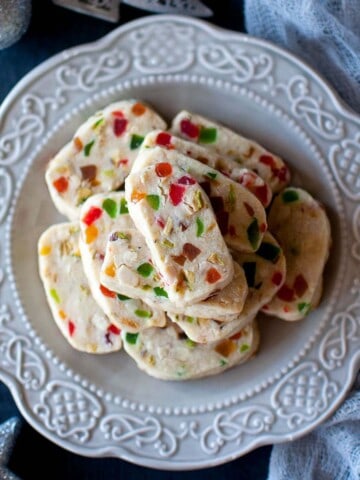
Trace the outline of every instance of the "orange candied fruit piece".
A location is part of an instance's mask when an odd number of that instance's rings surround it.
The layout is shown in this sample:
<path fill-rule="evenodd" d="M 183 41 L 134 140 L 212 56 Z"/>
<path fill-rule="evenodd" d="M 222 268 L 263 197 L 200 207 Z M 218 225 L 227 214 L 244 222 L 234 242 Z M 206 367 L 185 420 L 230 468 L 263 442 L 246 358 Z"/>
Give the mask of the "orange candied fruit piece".
<path fill-rule="evenodd" d="M 50 254 L 51 250 L 51 246 L 47 245 L 44 245 L 40 250 L 39 254 L 45 256 L 49 254 Z"/>
<path fill-rule="evenodd" d="M 73 141 L 75 146 L 79 152 L 80 151 L 83 149 L 83 143 L 79 137 L 74 137 Z"/>
<path fill-rule="evenodd" d="M 211 283 L 216 283 L 221 278 L 221 274 L 214 268 L 210 268 L 207 273 L 206 275 L 206 279 L 208 283 L 213 284 Z"/>
<path fill-rule="evenodd" d="M 112 264 L 107 267 L 106 266 L 105 273 L 105 274 L 111 277 L 115 277 L 115 266 L 112 262 Z"/>
<path fill-rule="evenodd" d="M 96 239 L 98 236 L 98 230 L 96 226 L 94 225 L 89 225 L 91 226 L 87 227 L 85 231 L 86 243 L 89 244 L 96 240 Z"/>
<path fill-rule="evenodd" d="M 146 110 L 146 108 L 142 103 L 138 102 L 139 103 L 135 103 L 132 108 L 132 113 L 137 116 L 140 116 L 144 114 Z"/>
<path fill-rule="evenodd" d="M 103 295 L 110 298 L 114 298 L 116 297 L 116 293 L 110 290 L 106 287 L 105 286 L 100 284 L 100 290 Z"/>
<path fill-rule="evenodd" d="M 131 201 L 135 202 L 135 203 L 142 200 L 144 197 L 145 199 L 146 194 L 142 192 L 137 191 L 133 191 L 131 195 Z"/>
<path fill-rule="evenodd" d="M 53 182 L 53 186 L 54 186 L 58 193 L 63 193 L 67 191 L 69 182 L 68 181 L 66 177 L 62 176 Z"/>

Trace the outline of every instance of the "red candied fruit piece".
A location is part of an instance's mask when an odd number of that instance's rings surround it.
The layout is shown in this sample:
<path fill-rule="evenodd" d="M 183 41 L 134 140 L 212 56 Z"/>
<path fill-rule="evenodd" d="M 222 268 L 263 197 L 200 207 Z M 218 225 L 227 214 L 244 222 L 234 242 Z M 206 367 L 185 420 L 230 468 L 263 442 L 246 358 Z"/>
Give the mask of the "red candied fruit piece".
<path fill-rule="evenodd" d="M 269 187 L 265 184 L 263 185 L 254 187 L 254 191 L 253 192 L 263 205 L 266 206 L 269 204 L 269 196 L 270 198 L 269 191 Z"/>
<path fill-rule="evenodd" d="M 104 286 L 100 284 L 100 290 L 103 295 L 110 298 L 114 298 L 116 297 L 116 293 L 110 290 Z"/>
<path fill-rule="evenodd" d="M 281 272 L 275 272 L 272 277 L 272 283 L 277 286 L 281 285 L 283 278 L 283 276 Z"/>
<path fill-rule="evenodd" d="M 286 285 L 283 285 L 277 293 L 277 297 L 282 300 L 288 302 L 290 302 L 294 300 L 294 290 L 290 288 Z"/>
<path fill-rule="evenodd" d="M 120 136 L 125 132 L 127 125 L 128 121 L 124 118 L 115 118 L 113 128 L 115 136 L 119 137 Z"/>
<path fill-rule="evenodd" d="M 284 166 L 277 170 L 276 173 L 277 178 L 282 182 L 287 182 L 290 178 L 290 172 L 287 166 L 285 164 Z"/>
<path fill-rule="evenodd" d="M 158 177 L 166 177 L 171 175 L 172 173 L 172 167 L 170 163 L 166 162 L 161 162 L 155 165 L 155 171 Z"/>
<path fill-rule="evenodd" d="M 199 137 L 200 131 L 199 127 L 193 123 L 188 119 L 183 119 L 180 124 L 180 131 L 188 137 L 194 139 Z"/>
<path fill-rule="evenodd" d="M 70 319 L 68 322 L 68 327 L 69 335 L 72 336 L 73 336 L 75 329 L 75 325 Z"/>
<path fill-rule="evenodd" d="M 255 213 L 253 208 L 246 202 L 244 202 L 244 205 L 247 211 L 247 212 L 251 217 L 254 216 L 254 212 Z"/>
<path fill-rule="evenodd" d="M 240 331 L 230 337 L 230 340 L 236 340 L 240 339 L 243 335 L 243 331 L 241 329 Z"/>
<path fill-rule="evenodd" d="M 109 332 L 115 335 L 119 335 L 121 332 L 121 331 L 118 327 L 113 324 L 110 324 L 108 328 L 107 327 L 107 332 Z"/>
<path fill-rule="evenodd" d="M 295 278 L 294 285 L 294 289 L 297 296 L 300 297 L 305 293 L 308 288 L 308 284 L 302 274 L 300 274 Z"/>
<path fill-rule="evenodd" d="M 162 228 L 162 230 L 165 226 L 165 222 L 162 217 L 158 216 L 160 217 L 156 217 L 156 221 L 155 219 L 157 225 L 161 227 L 159 228 Z"/>
<path fill-rule="evenodd" d="M 64 193 L 68 188 L 68 180 L 63 175 L 53 182 L 53 185 L 58 192 L 59 193 Z"/>
<path fill-rule="evenodd" d="M 180 204 L 184 196 L 185 191 L 185 187 L 181 185 L 175 184 L 171 184 L 170 187 L 169 192 L 169 196 L 171 201 L 174 206 L 176 206 Z"/>
<path fill-rule="evenodd" d="M 84 223 L 89 226 L 95 222 L 98 218 L 100 218 L 103 212 L 100 208 L 92 206 L 83 218 L 82 220 L 83 222 Z"/>
<path fill-rule="evenodd" d="M 215 283 L 219 280 L 221 279 L 221 274 L 214 268 L 210 268 L 207 273 L 206 275 L 206 279 L 208 283 Z"/>
<path fill-rule="evenodd" d="M 118 166 L 123 165 L 127 165 L 128 163 L 128 159 L 122 159 L 118 161 Z"/>
<path fill-rule="evenodd" d="M 275 168 L 275 162 L 273 157 L 269 155 L 261 155 L 259 159 L 260 162 L 268 166 L 272 169 Z"/>
<path fill-rule="evenodd" d="M 171 142 L 172 137 L 169 133 L 165 132 L 161 132 L 157 135 L 156 140 L 156 144 L 162 146 L 169 148 L 171 148 L 172 147 Z"/>
<path fill-rule="evenodd" d="M 196 183 L 196 180 L 191 177 L 187 176 L 183 176 L 177 180 L 178 185 L 179 184 L 186 185 L 192 185 Z"/>

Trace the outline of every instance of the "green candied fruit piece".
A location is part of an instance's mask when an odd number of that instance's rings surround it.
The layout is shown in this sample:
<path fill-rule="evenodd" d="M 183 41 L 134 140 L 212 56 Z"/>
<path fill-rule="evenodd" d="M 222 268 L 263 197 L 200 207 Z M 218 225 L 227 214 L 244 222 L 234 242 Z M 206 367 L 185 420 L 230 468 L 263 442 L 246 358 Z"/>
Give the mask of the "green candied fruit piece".
<path fill-rule="evenodd" d="M 208 177 L 212 180 L 215 180 L 217 176 L 217 173 L 213 172 L 207 172 L 206 175 Z"/>
<path fill-rule="evenodd" d="M 240 348 L 240 352 L 243 353 L 249 350 L 250 348 L 251 347 L 247 344 L 242 344 Z"/>
<path fill-rule="evenodd" d="M 229 364 L 228 363 L 226 360 L 222 359 L 220 361 L 220 366 L 223 367 Z"/>
<path fill-rule="evenodd" d="M 267 242 L 263 242 L 260 246 L 259 248 L 256 252 L 257 255 L 273 263 L 276 263 L 279 258 L 281 251 L 281 249 L 277 246 L 273 244 Z"/>
<path fill-rule="evenodd" d="M 117 294 L 117 298 L 121 301 L 126 301 L 131 299 L 131 298 L 125 295 L 119 294 Z"/>
<path fill-rule="evenodd" d="M 131 137 L 130 145 L 130 149 L 133 150 L 139 148 L 143 142 L 144 138 L 145 137 L 135 134 L 134 133 Z"/>
<path fill-rule="evenodd" d="M 92 141 L 85 145 L 84 150 L 84 154 L 85 156 L 89 156 L 91 152 L 93 146 L 95 142 L 95 140 L 92 140 Z"/>
<path fill-rule="evenodd" d="M 297 305 L 298 311 L 302 314 L 307 315 L 309 312 L 311 308 L 311 306 L 310 304 L 306 302 L 302 302 Z"/>
<path fill-rule="evenodd" d="M 282 198 L 283 203 L 291 203 L 299 200 L 299 194 L 296 190 L 288 189 L 284 191 L 281 196 Z"/>
<path fill-rule="evenodd" d="M 211 143 L 215 143 L 217 138 L 217 129 L 212 127 L 203 127 L 203 125 L 200 129 L 199 139 L 199 143 L 209 144 Z"/>
<path fill-rule="evenodd" d="M 129 212 L 126 199 L 124 198 L 122 198 L 120 202 L 120 214 L 128 214 Z"/>
<path fill-rule="evenodd" d="M 152 315 L 151 312 L 145 310 L 137 309 L 134 312 L 136 316 L 140 317 L 141 318 L 151 318 Z"/>
<path fill-rule="evenodd" d="M 57 304 L 60 304 L 61 301 L 57 291 L 55 290 L 57 289 L 51 288 L 49 292 L 51 297 L 52 297 Z"/>
<path fill-rule="evenodd" d="M 250 243 L 254 250 L 257 248 L 260 236 L 259 228 L 257 219 L 255 217 L 250 224 L 247 229 L 247 233 L 248 239 Z"/>
<path fill-rule="evenodd" d="M 198 217 L 197 216 L 196 223 L 196 228 L 197 226 L 196 232 L 196 236 L 199 237 L 204 233 L 204 224 L 202 220 Z"/>
<path fill-rule="evenodd" d="M 126 342 L 130 344 L 135 345 L 137 341 L 138 335 L 140 334 L 136 333 L 131 333 L 127 332 L 126 335 Z"/>
<path fill-rule="evenodd" d="M 245 274 L 248 286 L 248 287 L 253 288 L 255 287 L 256 266 L 256 262 L 245 262 L 242 266 L 243 269 Z"/>
<path fill-rule="evenodd" d="M 148 264 L 147 262 L 142 264 L 137 268 L 137 272 L 142 276 L 145 277 L 149 277 L 153 271 L 154 270 L 153 266 L 149 263 Z"/>
<path fill-rule="evenodd" d="M 104 117 L 103 117 L 98 120 L 92 125 L 92 129 L 94 129 L 94 130 L 104 122 Z"/>
<path fill-rule="evenodd" d="M 196 345 L 196 343 L 189 338 L 188 337 L 185 341 L 186 345 L 190 348 L 194 348 Z"/>
<path fill-rule="evenodd" d="M 161 287 L 154 287 L 153 292 L 154 290 L 155 295 L 158 296 L 168 298 L 168 295 L 165 289 Z"/>
<path fill-rule="evenodd" d="M 151 208 L 152 208 L 156 211 L 159 209 L 160 205 L 160 197 L 159 195 L 151 194 L 146 196 L 146 199 Z"/>
<path fill-rule="evenodd" d="M 186 321 L 189 323 L 193 323 L 194 321 L 194 317 L 188 316 L 186 316 Z"/>
<path fill-rule="evenodd" d="M 115 218 L 117 214 L 118 210 L 117 203 L 113 200 L 109 198 L 108 198 L 104 200 L 102 204 L 102 207 L 107 213 L 111 218 Z"/>

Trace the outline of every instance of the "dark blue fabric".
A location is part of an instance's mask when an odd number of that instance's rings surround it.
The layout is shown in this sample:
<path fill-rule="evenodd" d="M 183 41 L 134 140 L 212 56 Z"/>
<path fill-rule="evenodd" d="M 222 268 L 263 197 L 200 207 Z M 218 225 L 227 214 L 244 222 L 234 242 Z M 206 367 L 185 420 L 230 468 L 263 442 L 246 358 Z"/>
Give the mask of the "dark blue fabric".
<path fill-rule="evenodd" d="M 138 467 L 117 459 L 110 458 L 98 459 L 90 459 L 73 454 L 48 441 L 24 421 L 9 464 L 9 469 L 23 480 L 47 479 L 56 480 L 98 480 L 129 479 L 140 478 L 146 480 L 200 480 L 204 479 L 209 480 L 264 480 L 267 476 L 271 447 L 260 448 L 237 460 L 215 468 L 193 472 L 167 472 Z M 33 14 L 29 29 L 25 36 L 10 48 L 0 51 L 0 103 L 18 81 L 27 73 L 44 60 L 66 48 L 93 41 L 103 36 L 114 28 L 113 24 L 57 7 L 49 0 L 35 1 L 33 3 Z M 216 14 L 209 20 L 217 25 L 239 31 L 243 31 L 243 2 L 240 0 L 204 1 Z M 0 383 L 0 423 L 13 416 L 21 416 L 17 409 L 8 389 Z M 122 4 L 120 24 L 150 14 Z"/>

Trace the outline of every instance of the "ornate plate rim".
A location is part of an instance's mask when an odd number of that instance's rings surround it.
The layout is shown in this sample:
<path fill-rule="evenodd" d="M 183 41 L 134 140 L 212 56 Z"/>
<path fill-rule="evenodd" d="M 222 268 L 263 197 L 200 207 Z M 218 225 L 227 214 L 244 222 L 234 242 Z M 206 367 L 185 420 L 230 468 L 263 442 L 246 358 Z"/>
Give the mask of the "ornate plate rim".
<path fill-rule="evenodd" d="M 234 459 L 262 445 L 293 439 L 303 435 L 314 428 L 333 412 L 342 401 L 355 377 L 360 361 L 360 353 L 347 348 L 350 342 L 348 329 L 353 328 L 352 333 L 358 334 L 360 320 L 357 313 L 358 303 L 357 299 L 343 312 L 339 312 L 333 319 L 331 333 L 337 334 L 338 330 L 345 329 L 345 335 L 339 339 L 345 341 L 345 350 L 339 353 L 348 357 L 346 382 L 342 384 L 342 389 L 329 409 L 323 411 L 310 424 L 286 434 L 272 433 L 267 428 L 267 423 L 272 421 L 265 409 L 263 418 L 251 417 L 252 413 L 249 409 L 244 416 L 240 408 L 232 414 L 239 416 L 240 424 L 232 424 L 239 428 L 239 432 L 233 432 L 232 436 L 240 441 L 243 435 L 248 435 L 245 443 L 221 456 L 189 460 L 176 460 L 176 450 L 183 439 L 188 438 L 199 439 L 194 420 L 187 423 L 177 431 L 174 427 L 181 419 L 181 412 L 175 415 L 175 422 L 167 427 L 158 422 L 155 416 L 142 418 L 142 424 L 136 425 L 137 419 L 129 414 L 126 418 L 129 423 L 134 422 L 133 430 L 139 427 L 139 436 L 131 432 L 139 446 L 144 445 L 148 439 L 141 437 L 143 430 L 149 427 L 148 421 L 150 417 L 153 438 L 158 444 L 158 456 L 129 453 L 123 449 L 121 443 L 124 439 L 116 436 L 116 426 L 106 425 L 100 419 L 102 409 L 98 398 L 93 393 L 96 422 L 103 425 L 104 438 L 111 433 L 115 435 L 113 444 L 103 446 L 86 444 L 76 443 L 50 424 L 42 423 L 28 409 L 27 401 L 30 405 L 32 400 L 29 391 L 33 388 L 26 379 L 14 373 L 13 369 L 19 366 L 11 355 L 17 355 L 11 349 L 18 348 L 18 354 L 29 354 L 27 342 L 33 342 L 35 336 L 23 337 L 22 347 L 14 345 L 16 341 L 2 344 L 0 338 L 0 347 L 5 348 L 5 353 L 8 363 L 0 365 L 0 377 L 8 386 L 20 411 L 31 425 L 49 439 L 72 452 L 88 456 L 115 456 L 143 466 L 172 470 L 203 468 L 220 464 Z M 360 118 L 346 106 L 329 84 L 318 75 L 314 70 L 292 54 L 266 41 L 235 32 L 221 29 L 203 21 L 175 15 L 160 15 L 145 17 L 116 28 L 113 32 L 94 42 L 66 50 L 50 58 L 28 73 L 10 92 L 0 107 L 0 113 L 4 120 L 5 137 L 0 138 L 0 180 L 5 177 L 5 190 L 15 177 L 16 162 L 8 164 L 1 155 L 6 149 L 7 122 L 6 116 L 11 117 L 14 106 L 21 94 L 55 68 L 86 52 L 97 53 L 108 45 L 140 27 L 144 28 L 169 22 L 203 31 L 214 40 L 234 42 L 238 41 L 265 51 L 270 51 L 298 68 L 298 72 L 305 72 L 310 80 L 316 84 L 328 103 L 327 110 L 335 110 L 335 114 L 355 124 L 360 125 Z M 213 424 L 202 435 L 215 435 L 215 441 L 207 447 L 217 453 L 229 439 L 225 432 L 221 432 L 221 421 L 232 420 L 226 413 L 219 413 L 213 420 Z M 348 204 L 358 199 L 360 192 L 351 192 L 334 166 L 338 152 L 333 149 L 328 158 L 330 166 Z M 360 241 L 360 210 L 351 205 L 353 209 L 352 237 L 354 253 Z M 0 211 L 0 230 L 6 229 L 6 242 L 10 239 L 12 208 L 8 206 L 7 210 Z M 0 304 L 0 325 L 4 327 L 12 316 L 18 315 L 22 308 L 18 298 L 15 304 L 18 312 L 12 312 Z M 6 275 L 0 267 L 0 299 L 8 302 L 9 298 L 4 292 L 6 288 Z M 303 364 L 321 378 L 323 370 L 311 359 Z M 51 378 L 41 396 L 46 397 L 55 385 Z M 166 450 L 166 441 L 175 442 L 174 451 L 170 456 Z M 329 367 L 336 365 L 336 357 L 333 352 L 326 360 Z M 6 258 L 7 272 L 12 279 L 11 258 Z M 360 140 L 355 135 L 355 139 L 343 138 L 343 144 L 356 143 Z M 354 294 L 359 294 L 359 283 L 354 279 Z M 86 436 L 89 432 L 80 430 L 77 434 Z M 256 428 L 263 427 L 262 433 L 256 434 Z M 0 243 L 0 255 L 2 254 L 4 245 Z M 64 381 L 66 385 L 66 372 L 63 372 Z M 290 415 L 288 421 L 297 419 Z M 222 71 L 218 77 L 226 76 Z M 325 385 L 330 388 L 333 381 Z M 330 377 L 331 368 L 326 370 Z M 353 253 L 355 259 L 360 260 L 358 256 Z M 16 285 L 9 285 L 15 290 Z M 324 394 L 331 394 L 330 390 Z M 3 219 L 7 220 L 1 225 Z"/>

